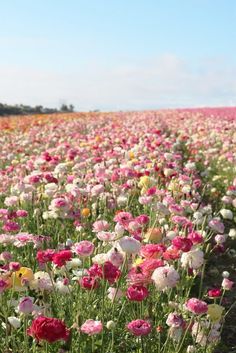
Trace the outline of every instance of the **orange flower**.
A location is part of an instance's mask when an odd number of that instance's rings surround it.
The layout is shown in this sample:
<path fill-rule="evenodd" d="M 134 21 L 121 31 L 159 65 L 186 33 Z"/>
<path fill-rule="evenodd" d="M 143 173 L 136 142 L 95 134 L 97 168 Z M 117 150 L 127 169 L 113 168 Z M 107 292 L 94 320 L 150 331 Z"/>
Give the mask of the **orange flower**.
<path fill-rule="evenodd" d="M 144 237 L 146 241 L 152 241 L 157 243 L 161 241 L 162 239 L 162 234 L 160 228 L 149 228 L 146 233 Z"/>
<path fill-rule="evenodd" d="M 82 216 L 85 217 L 89 217 L 91 213 L 90 209 L 88 208 L 83 208 L 81 212 Z"/>

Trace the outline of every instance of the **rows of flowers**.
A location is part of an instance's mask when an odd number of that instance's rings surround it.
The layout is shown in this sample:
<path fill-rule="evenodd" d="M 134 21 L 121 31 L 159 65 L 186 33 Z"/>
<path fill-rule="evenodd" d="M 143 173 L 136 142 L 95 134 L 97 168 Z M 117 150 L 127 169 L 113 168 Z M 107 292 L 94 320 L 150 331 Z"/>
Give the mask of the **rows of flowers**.
<path fill-rule="evenodd" d="M 233 308 L 228 298 L 235 289 L 231 272 L 221 271 L 213 286 L 206 281 L 212 261 L 226 253 L 235 256 L 236 222 L 236 109 L 205 109 L 148 112 L 72 114 L 47 117 L 21 118 L 1 122 L 0 199 L 0 351 L 17 353 L 56 352 L 105 353 L 128 352 L 151 353 L 211 353 L 220 342 L 225 320 Z"/>

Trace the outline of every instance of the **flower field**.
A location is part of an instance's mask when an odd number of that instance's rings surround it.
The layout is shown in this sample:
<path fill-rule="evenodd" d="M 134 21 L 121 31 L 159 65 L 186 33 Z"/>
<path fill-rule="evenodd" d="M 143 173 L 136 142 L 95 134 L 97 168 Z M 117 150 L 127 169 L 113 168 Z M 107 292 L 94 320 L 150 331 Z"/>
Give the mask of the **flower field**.
<path fill-rule="evenodd" d="M 0 122 L 0 234 L 0 353 L 61 353 L 65 352 L 82 353 L 205 353 L 222 352 L 235 352 L 235 341 L 228 346 L 224 338 L 231 316 L 235 309 L 236 209 L 236 108 L 171 110 L 118 113 L 78 113 L 2 118 Z"/>

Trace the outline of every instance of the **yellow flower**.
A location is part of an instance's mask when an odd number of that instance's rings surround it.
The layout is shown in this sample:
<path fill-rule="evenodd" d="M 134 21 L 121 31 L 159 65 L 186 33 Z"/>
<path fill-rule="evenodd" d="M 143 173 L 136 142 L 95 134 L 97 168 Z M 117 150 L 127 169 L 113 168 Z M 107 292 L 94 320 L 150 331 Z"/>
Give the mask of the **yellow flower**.
<path fill-rule="evenodd" d="M 13 288 L 17 289 L 17 287 L 20 288 L 24 287 L 25 283 L 28 282 L 32 281 L 34 279 L 34 275 L 32 270 L 29 268 L 25 267 L 21 267 L 20 269 L 12 274 L 12 284 Z"/>
<path fill-rule="evenodd" d="M 134 159 L 135 156 L 133 151 L 130 151 L 129 153 L 129 157 L 130 159 Z"/>
<path fill-rule="evenodd" d="M 147 188 L 150 184 L 150 179 L 149 177 L 145 175 L 145 176 L 140 177 L 139 184 L 137 185 L 141 188 L 144 188 L 142 187 Z"/>
<path fill-rule="evenodd" d="M 140 258 L 139 258 L 135 259 L 135 260 L 133 264 L 135 266 L 139 266 L 142 262 L 143 264 L 144 259 Z"/>
<path fill-rule="evenodd" d="M 208 309 L 207 313 L 209 316 L 212 322 L 217 322 L 221 319 L 223 311 L 224 311 L 224 307 L 221 306 L 217 304 L 210 304 L 208 305 Z"/>

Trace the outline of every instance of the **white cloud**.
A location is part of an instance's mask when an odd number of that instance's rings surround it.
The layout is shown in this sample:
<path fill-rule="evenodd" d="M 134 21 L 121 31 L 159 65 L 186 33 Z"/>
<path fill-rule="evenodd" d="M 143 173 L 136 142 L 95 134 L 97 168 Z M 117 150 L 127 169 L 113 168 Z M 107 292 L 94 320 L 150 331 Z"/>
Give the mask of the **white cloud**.
<path fill-rule="evenodd" d="M 90 63 L 74 73 L 67 68 L 64 72 L 54 72 L 24 67 L 0 67 L 0 101 L 11 103 L 40 104 L 47 106 L 57 106 L 62 99 L 68 103 L 74 103 L 79 110 L 99 109 L 105 110 L 146 109 L 153 109 L 161 107 L 221 106 L 228 105 L 236 105 L 236 66 L 229 64 L 224 60 L 212 59 L 206 59 L 193 66 L 183 59 L 171 54 L 167 54 L 160 57 L 133 64 L 123 64 L 107 67 L 99 63 Z"/>

